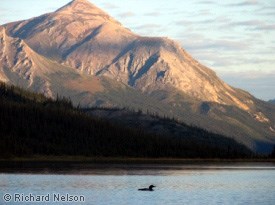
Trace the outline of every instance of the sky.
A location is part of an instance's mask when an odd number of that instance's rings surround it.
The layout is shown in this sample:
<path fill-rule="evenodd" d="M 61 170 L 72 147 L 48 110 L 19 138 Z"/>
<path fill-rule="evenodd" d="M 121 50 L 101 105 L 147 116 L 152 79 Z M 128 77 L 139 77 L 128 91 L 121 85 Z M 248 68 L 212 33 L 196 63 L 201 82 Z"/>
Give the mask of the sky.
<path fill-rule="evenodd" d="M 275 99 L 275 0 L 206 0 L 190 0 L 188 1 L 176 0 L 91 0 L 89 1 L 101 8 L 134 32 L 141 35 L 150 36 L 159 36 L 168 37 L 180 43 L 184 49 L 200 62 L 214 70 L 217 74 L 221 78 L 232 86 L 244 89 L 259 98 L 264 100 Z M 52 12 L 71 1 L 69 0 L 0 0 L 0 25 L 10 22 L 26 19 L 46 13 Z"/>

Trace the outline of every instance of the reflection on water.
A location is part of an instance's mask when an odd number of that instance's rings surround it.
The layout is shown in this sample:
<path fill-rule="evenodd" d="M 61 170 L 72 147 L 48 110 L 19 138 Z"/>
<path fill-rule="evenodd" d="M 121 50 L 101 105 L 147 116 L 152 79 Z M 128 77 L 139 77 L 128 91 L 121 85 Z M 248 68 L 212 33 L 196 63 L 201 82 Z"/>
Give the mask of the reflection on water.
<path fill-rule="evenodd" d="M 220 166 L 214 165 L 208 166 L 188 165 L 180 166 L 134 165 L 128 166 L 116 165 L 112 165 L 112 168 L 105 166 L 93 165 L 78 168 L 74 166 L 69 170 L 64 170 L 58 169 L 57 173 L 53 173 L 52 169 L 44 173 L 32 172 L 25 170 L 26 174 L 18 173 L 6 173 L 0 174 L 0 194 L 5 193 L 32 193 L 37 194 L 56 193 L 78 195 L 84 195 L 86 200 L 84 204 L 104 204 L 108 205 L 117 204 L 121 205 L 126 204 L 159 204 L 157 205 L 182 204 L 274 204 L 275 200 L 275 168 L 272 164 L 242 165 L 228 165 Z M 151 184 L 157 185 L 154 192 L 140 192 L 136 190 L 139 188 L 146 187 Z M 1 195 L 0 204 L 4 203 Z"/>

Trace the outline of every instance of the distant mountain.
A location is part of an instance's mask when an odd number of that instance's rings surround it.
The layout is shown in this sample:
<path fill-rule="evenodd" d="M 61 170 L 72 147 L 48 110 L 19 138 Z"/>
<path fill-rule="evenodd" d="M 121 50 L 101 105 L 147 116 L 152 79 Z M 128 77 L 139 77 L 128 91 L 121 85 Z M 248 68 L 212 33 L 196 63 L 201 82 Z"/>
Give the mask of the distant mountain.
<path fill-rule="evenodd" d="M 74 156 L 97 157 L 137 157 L 150 158 L 154 157 L 213 158 L 229 158 L 250 157 L 252 153 L 243 145 L 238 144 L 234 140 L 193 127 L 184 126 L 181 136 L 165 133 L 150 132 L 136 128 L 130 128 L 125 125 L 119 125 L 114 123 L 109 119 L 103 119 L 99 120 L 98 117 L 89 117 L 80 110 L 74 108 L 69 100 L 60 98 L 56 100 L 48 99 L 43 96 L 23 90 L 17 87 L 10 87 L 3 84 L 0 84 L 0 159 L 7 159 L 22 157 L 47 156 Z M 170 123 L 175 124 L 172 120 Z M 163 120 L 159 118 L 156 120 Z"/>
<path fill-rule="evenodd" d="M 54 12 L 27 20 L 7 24 L 0 27 L 0 79 L 5 82 L 43 93 L 47 96 L 52 97 L 58 95 L 70 97 L 75 105 L 80 105 L 84 107 L 98 106 L 117 107 L 128 107 L 175 118 L 188 124 L 198 126 L 208 130 L 234 138 L 256 152 L 270 153 L 275 142 L 275 107 L 270 104 L 257 99 L 245 91 L 231 87 L 217 77 L 214 72 L 191 57 L 178 43 L 166 38 L 143 37 L 133 33 L 103 11 L 86 0 L 75 0 Z"/>
<path fill-rule="evenodd" d="M 275 104 L 275 99 L 274 100 L 270 100 L 267 102 L 274 104 Z"/>

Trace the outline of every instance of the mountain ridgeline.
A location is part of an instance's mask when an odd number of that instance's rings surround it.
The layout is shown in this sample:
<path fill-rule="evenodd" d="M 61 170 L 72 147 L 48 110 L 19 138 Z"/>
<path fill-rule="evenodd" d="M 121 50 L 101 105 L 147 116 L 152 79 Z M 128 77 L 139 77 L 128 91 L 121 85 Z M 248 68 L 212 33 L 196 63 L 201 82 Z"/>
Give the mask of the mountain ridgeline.
<path fill-rule="evenodd" d="M 253 151 L 265 154 L 271 153 L 275 139 L 275 105 L 257 99 L 247 92 L 230 86 L 224 82 L 210 69 L 201 64 L 190 56 L 177 42 L 167 38 L 141 36 L 132 32 L 106 13 L 86 0 L 75 0 L 56 11 L 26 20 L 6 24 L 0 27 L 0 80 L 9 84 L 16 85 L 35 92 L 41 93 L 48 97 L 53 98 L 57 95 L 71 99 L 73 104 L 82 107 L 126 107 L 145 112 L 157 113 L 161 116 L 167 116 L 190 125 L 194 125 L 209 131 L 230 137 L 233 136 L 235 140 L 246 145 Z"/>
<path fill-rule="evenodd" d="M 55 100 L 46 98 L 41 94 L 37 94 L 23 90 L 17 87 L 0 84 L 0 158 L 26 157 L 41 156 L 72 156 L 95 157 L 133 157 L 156 158 L 164 157 L 177 158 L 246 158 L 252 156 L 252 152 L 242 145 L 229 138 L 208 132 L 201 129 L 184 125 L 184 132 L 181 136 L 161 134 L 157 132 L 150 132 L 142 127 L 134 128 L 127 128 L 127 126 L 119 125 L 109 120 L 87 115 L 82 111 L 73 107 L 70 100 L 63 98 L 59 98 Z M 154 117 L 158 120 L 168 120 L 177 127 L 177 122 L 171 120 Z"/>

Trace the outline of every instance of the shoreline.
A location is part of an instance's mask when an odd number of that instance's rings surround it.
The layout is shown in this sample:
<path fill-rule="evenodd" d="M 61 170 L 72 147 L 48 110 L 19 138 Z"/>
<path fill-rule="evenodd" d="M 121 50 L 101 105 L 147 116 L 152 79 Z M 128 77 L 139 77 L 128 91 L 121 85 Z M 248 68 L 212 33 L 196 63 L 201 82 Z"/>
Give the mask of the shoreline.
<path fill-rule="evenodd" d="M 113 174 L 138 173 L 144 170 L 151 170 L 150 173 L 155 173 L 155 171 L 176 170 L 275 170 L 275 159 L 198 159 L 180 159 L 160 158 L 156 159 L 134 158 L 100 158 L 66 157 L 53 157 L 49 158 L 41 157 L 36 157 L 34 158 L 24 158 L 0 159 L 0 174 L 42 174 L 83 175 L 97 174 L 100 173 L 104 175 L 109 173 Z"/>
<path fill-rule="evenodd" d="M 201 164 L 214 163 L 261 163 L 261 162 L 265 163 L 269 162 L 271 163 L 275 163 L 275 159 L 267 158 L 243 158 L 231 159 L 209 158 L 206 159 L 202 158 L 132 158 L 126 157 L 128 158 L 118 157 L 94 157 L 72 156 L 35 156 L 37 157 L 23 158 L 12 158 L 0 159 L 0 164 L 7 163 L 79 163 L 88 164 L 92 163 L 97 164 L 180 164 L 178 165 L 184 164 L 203 163 Z"/>

